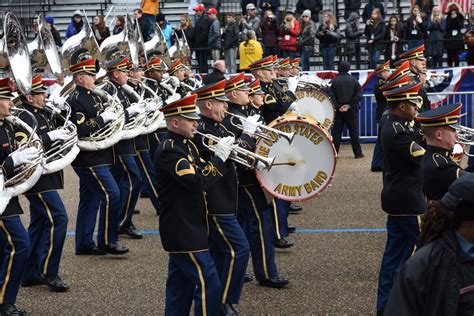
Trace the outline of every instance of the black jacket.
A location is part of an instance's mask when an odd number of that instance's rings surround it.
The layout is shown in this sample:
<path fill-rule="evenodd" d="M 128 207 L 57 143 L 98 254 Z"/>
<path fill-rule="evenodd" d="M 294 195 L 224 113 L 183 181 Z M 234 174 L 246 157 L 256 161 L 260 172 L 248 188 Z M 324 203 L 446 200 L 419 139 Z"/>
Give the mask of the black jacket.
<path fill-rule="evenodd" d="M 377 122 L 379 122 L 382 116 L 382 115 L 387 108 L 388 105 L 385 96 L 383 96 L 383 92 L 380 90 L 380 86 L 384 84 L 386 82 L 385 80 L 381 78 L 377 78 L 374 88 L 374 93 L 377 105 L 376 110 L 375 118 Z"/>
<path fill-rule="evenodd" d="M 232 48 L 236 48 L 239 46 L 240 40 L 240 33 L 238 24 L 236 22 L 234 23 L 228 23 L 225 28 L 223 36 L 223 48 L 226 49 Z"/>
<path fill-rule="evenodd" d="M 371 16 L 373 9 L 378 8 L 380 11 L 383 19 L 385 19 L 385 12 L 383 4 L 378 0 L 369 1 L 369 3 L 364 7 L 362 15 L 362 18 L 364 22 L 365 22 L 372 17 Z"/>
<path fill-rule="evenodd" d="M 217 69 L 214 68 L 212 72 L 205 76 L 204 77 L 203 82 L 205 85 L 213 83 L 216 83 L 222 80 L 224 80 L 226 79 L 224 75 L 224 74 Z"/>
<path fill-rule="evenodd" d="M 393 286 L 384 312 L 384 316 L 418 315 L 422 316 L 441 315 L 474 315 L 474 291 L 467 288 L 474 285 L 474 259 L 467 256 L 462 249 L 453 228 L 444 233 L 441 238 L 419 249 L 406 263 L 401 269 Z"/>
<path fill-rule="evenodd" d="M 321 23 L 318 28 L 316 33 L 316 37 L 319 39 L 320 43 L 320 48 L 326 48 L 332 46 L 336 46 L 339 41 L 341 36 L 339 31 L 337 27 L 333 30 L 331 31 L 325 24 Z"/>
<path fill-rule="evenodd" d="M 261 114 L 263 117 L 266 124 L 268 124 L 280 116 L 284 115 L 288 109 L 291 104 L 296 101 L 296 96 L 291 92 L 286 90 L 286 88 L 282 87 L 276 82 L 272 83 L 261 82 L 261 88 L 264 93 L 265 91 L 264 100 L 264 104 L 260 108 Z"/>
<path fill-rule="evenodd" d="M 164 250 L 170 252 L 190 252 L 209 249 L 208 238 L 207 211 L 204 191 L 221 179 L 228 171 L 225 163 L 219 157 L 213 157 L 209 162 L 204 162 L 200 159 L 197 148 L 190 140 L 172 132 L 168 132 L 166 139 L 159 146 L 155 154 L 154 161 L 158 182 L 157 189 L 159 193 L 160 207 L 161 214 L 159 220 L 159 225 L 161 240 Z"/>
<path fill-rule="evenodd" d="M 416 22 L 414 25 L 414 23 L 415 18 L 411 16 L 407 19 L 407 20 L 404 28 L 405 40 L 409 41 L 420 40 L 424 39 L 426 34 L 426 22 L 423 18 L 421 23 Z"/>
<path fill-rule="evenodd" d="M 211 21 L 208 19 L 206 14 L 204 14 L 197 20 L 192 32 L 192 39 L 190 44 L 192 48 L 207 48 L 209 31 L 210 29 Z"/>
<path fill-rule="evenodd" d="M 351 12 L 356 12 L 359 16 L 360 12 L 361 4 L 361 0 L 344 0 L 344 19 L 346 19 L 347 20 Z"/>
<path fill-rule="evenodd" d="M 359 110 L 360 106 L 360 100 L 362 96 L 362 90 L 360 85 L 358 81 L 347 72 L 343 72 L 338 74 L 332 81 L 330 89 L 333 99 L 336 103 L 336 110 L 338 110 L 341 106 L 345 104 L 349 104 L 350 108 L 355 110 Z"/>
<path fill-rule="evenodd" d="M 371 44 L 368 44 L 369 48 L 371 46 L 375 47 L 376 50 L 379 51 L 383 52 L 385 48 L 386 44 L 384 43 L 385 33 L 385 23 L 382 21 L 375 26 L 373 25 L 366 25 L 365 32 L 366 37 L 367 36 L 368 40 L 372 40 L 375 41 Z"/>
<path fill-rule="evenodd" d="M 296 5 L 296 12 L 300 15 L 306 10 L 310 10 L 311 12 L 311 18 L 315 23 L 319 22 L 319 15 L 320 13 L 323 8 L 323 4 L 321 0 L 298 0 L 297 4 Z"/>

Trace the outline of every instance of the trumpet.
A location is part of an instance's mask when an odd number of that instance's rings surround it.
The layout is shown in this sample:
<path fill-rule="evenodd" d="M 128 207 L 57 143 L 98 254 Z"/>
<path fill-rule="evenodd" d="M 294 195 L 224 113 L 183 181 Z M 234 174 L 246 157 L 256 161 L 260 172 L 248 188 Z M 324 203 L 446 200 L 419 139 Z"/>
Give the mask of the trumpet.
<path fill-rule="evenodd" d="M 464 154 L 468 156 L 469 157 L 474 157 L 474 155 L 470 154 L 467 150 L 466 145 L 470 146 L 474 146 L 474 129 L 459 125 L 454 127 L 458 135 L 457 138 L 458 138 L 457 143 L 464 145 Z"/>
<path fill-rule="evenodd" d="M 237 145 L 232 146 L 232 150 L 230 154 L 229 159 L 244 166 L 245 167 L 255 169 L 259 161 L 265 165 L 265 169 L 270 170 L 273 164 L 276 157 L 264 157 L 257 154 L 253 152 L 237 146 Z M 214 152 L 216 148 L 214 144 L 216 144 L 222 139 L 212 134 L 206 134 L 196 131 L 196 134 L 203 136 L 203 145 L 210 150 Z M 212 141 L 213 145 L 204 142 L 204 138 Z"/>
<path fill-rule="evenodd" d="M 295 132 L 290 133 L 286 132 L 276 129 L 270 127 L 262 123 L 257 126 L 257 130 L 255 134 L 258 137 L 274 142 L 278 141 L 278 138 L 281 137 L 287 140 L 289 144 L 291 144 L 295 135 Z M 226 111 L 227 114 L 238 119 L 242 121 L 246 119 L 246 117 Z M 235 124 L 231 119 L 231 124 L 240 129 L 244 129 L 243 128 L 242 124 Z"/>

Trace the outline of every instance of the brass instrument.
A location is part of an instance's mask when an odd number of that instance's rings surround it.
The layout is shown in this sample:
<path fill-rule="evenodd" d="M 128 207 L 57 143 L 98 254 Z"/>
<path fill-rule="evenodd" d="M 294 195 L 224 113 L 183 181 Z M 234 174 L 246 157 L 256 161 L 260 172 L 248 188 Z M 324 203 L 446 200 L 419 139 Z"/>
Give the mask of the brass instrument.
<path fill-rule="evenodd" d="M 257 129 L 255 135 L 264 139 L 274 142 L 278 141 L 279 137 L 285 138 L 290 145 L 296 133 L 290 133 L 286 132 L 276 129 L 270 127 L 262 123 L 257 126 Z M 227 114 L 240 120 L 241 121 L 246 119 L 246 117 L 226 111 Z M 242 124 L 234 124 L 231 119 L 231 123 L 236 127 L 240 129 L 244 129 L 243 128 Z"/>
<path fill-rule="evenodd" d="M 474 129 L 472 128 L 467 127 L 459 125 L 455 125 L 453 126 L 457 132 L 458 136 L 457 135 L 458 140 L 457 143 L 464 145 L 464 154 L 470 157 L 474 157 L 474 155 L 470 154 L 467 150 L 466 146 L 474 146 Z"/>
<path fill-rule="evenodd" d="M 157 22 L 155 25 L 154 33 L 149 41 L 144 43 L 144 54 L 149 57 L 155 55 L 160 56 L 166 66 L 168 67 L 172 65 L 172 62 L 168 50 L 165 37 Z"/>
<path fill-rule="evenodd" d="M 137 101 L 132 105 L 138 104 L 143 108 L 143 112 L 135 115 L 131 117 L 129 117 L 129 121 L 125 123 L 122 133 L 122 139 L 129 139 L 134 138 L 139 135 L 144 131 L 145 124 L 147 120 L 148 114 L 146 108 L 146 104 L 143 98 L 128 84 L 125 84 L 121 86 L 124 91 L 135 97 Z"/>
<path fill-rule="evenodd" d="M 230 154 L 229 159 L 244 166 L 248 168 L 256 168 L 259 161 L 265 165 L 265 169 L 270 170 L 273 164 L 276 157 L 264 157 L 257 154 L 253 152 L 240 147 L 237 145 L 233 145 L 232 150 Z M 203 145 L 213 152 L 215 151 L 215 145 L 219 142 L 221 138 L 211 134 L 206 134 L 196 131 L 196 134 L 201 135 L 203 140 Z M 214 144 L 212 145 L 204 142 L 204 138 L 209 140 Z"/>
<path fill-rule="evenodd" d="M 125 21 L 124 30 L 118 34 L 110 36 L 103 41 L 100 46 L 100 51 L 102 60 L 105 64 L 113 60 L 118 56 L 126 55 L 132 62 L 136 68 L 138 67 L 139 61 L 139 49 L 138 45 L 139 41 L 138 33 L 133 29 L 133 24 L 129 15 L 127 15 Z"/>

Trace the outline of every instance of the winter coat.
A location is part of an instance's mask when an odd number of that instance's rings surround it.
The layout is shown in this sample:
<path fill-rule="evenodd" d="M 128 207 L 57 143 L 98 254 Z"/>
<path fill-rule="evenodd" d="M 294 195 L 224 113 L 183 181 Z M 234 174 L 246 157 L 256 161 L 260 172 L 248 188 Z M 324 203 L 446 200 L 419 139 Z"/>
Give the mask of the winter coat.
<path fill-rule="evenodd" d="M 68 26 L 67 29 L 65 36 L 65 39 L 67 39 L 75 35 L 81 31 L 84 23 L 82 19 L 78 24 L 75 23 L 74 18 L 75 17 L 71 17 L 71 21 Z"/>
<path fill-rule="evenodd" d="M 259 0 L 241 0 L 241 4 L 242 14 L 245 15 L 246 15 L 247 12 L 246 7 L 249 4 L 254 4 L 257 9 L 258 1 Z"/>
<path fill-rule="evenodd" d="M 339 41 L 341 36 L 339 31 L 337 27 L 335 27 L 335 29 L 331 31 L 325 24 L 320 24 L 317 30 L 316 35 L 320 42 L 319 48 L 326 48 L 332 46 L 336 46 Z M 325 33 L 321 35 L 320 33 Z"/>
<path fill-rule="evenodd" d="M 256 16 L 245 16 L 245 22 L 240 24 L 241 36 L 241 41 L 247 40 L 246 39 L 246 34 L 248 30 L 254 30 L 258 38 L 260 19 L 260 18 Z"/>
<path fill-rule="evenodd" d="M 108 27 L 106 25 L 105 28 L 102 33 L 94 24 L 92 27 L 92 28 L 94 34 L 98 43 L 100 47 L 100 45 L 104 40 L 110 36 L 110 31 Z"/>
<path fill-rule="evenodd" d="M 428 56 L 442 56 L 444 49 L 444 37 L 446 30 L 446 22 L 444 18 L 441 19 L 439 23 L 435 23 L 430 18 L 427 22 L 427 34 L 428 32 L 427 40 L 425 44 L 425 50 Z"/>
<path fill-rule="evenodd" d="M 419 6 L 421 11 L 422 12 L 427 16 L 425 17 L 430 17 L 431 15 L 432 10 L 434 6 L 434 4 L 433 0 L 430 0 L 428 4 L 427 5 L 423 5 L 423 0 L 416 0 L 415 4 Z"/>
<path fill-rule="evenodd" d="M 358 26 L 356 26 L 353 22 L 355 21 L 349 19 L 346 25 L 345 32 L 346 42 L 346 46 L 345 50 L 346 54 L 354 54 L 358 48 L 359 46 L 360 41 L 360 37 L 364 34 L 364 32 L 359 30 Z"/>
<path fill-rule="evenodd" d="M 397 57 L 402 53 L 404 36 L 403 31 L 400 27 L 396 29 L 395 28 L 394 36 L 398 37 L 398 42 L 392 42 L 391 37 L 391 28 L 388 26 L 386 26 L 385 31 L 385 35 L 384 39 L 386 47 L 385 48 L 385 58 L 388 59 L 392 58 L 392 54 L 393 55 Z M 392 45 L 395 44 L 395 50 L 396 51 L 392 52 Z"/>
<path fill-rule="evenodd" d="M 280 34 L 281 36 L 280 49 L 285 50 L 296 51 L 297 49 L 297 42 L 300 31 L 300 28 L 299 23 L 297 19 L 294 19 L 294 25 L 292 29 L 290 29 L 285 26 L 280 26 Z"/>
<path fill-rule="evenodd" d="M 378 8 L 380 10 L 383 20 L 385 17 L 385 13 L 383 4 L 381 4 L 378 0 L 374 0 L 374 1 L 368 3 L 364 8 L 362 15 L 363 21 L 365 22 L 372 17 L 371 16 L 371 15 L 374 8 Z"/>
<path fill-rule="evenodd" d="M 411 16 L 407 19 L 404 29 L 405 39 L 405 40 L 409 41 L 422 40 L 425 38 L 426 30 L 426 21 L 422 19 L 422 23 L 418 23 L 417 20 L 415 25 L 414 22 L 415 18 Z"/>
<path fill-rule="evenodd" d="M 303 24 L 300 20 L 301 30 L 301 31 L 298 44 L 300 49 L 305 51 L 309 51 L 313 52 L 314 50 L 314 41 L 316 33 L 316 26 L 314 22 L 310 19 L 307 24 L 303 26 Z"/>
<path fill-rule="evenodd" d="M 323 5 L 322 0 L 298 0 L 297 4 L 296 5 L 296 12 L 301 15 L 305 10 L 310 10 L 311 12 L 311 20 L 315 22 L 315 23 L 319 22 L 319 15 L 322 9 L 323 9 Z"/>
<path fill-rule="evenodd" d="M 259 0 L 258 8 L 259 7 L 262 13 L 263 12 L 266 10 L 270 9 L 275 15 L 278 13 L 278 9 L 280 6 L 280 0 Z"/>
<path fill-rule="evenodd" d="M 445 44 L 445 48 L 449 50 L 463 50 L 464 48 L 463 34 L 460 32 L 464 25 L 464 16 L 459 15 L 454 19 L 451 18 L 450 14 L 447 14 L 446 21 L 446 27 L 445 40 L 446 38 Z"/>
<path fill-rule="evenodd" d="M 274 20 L 270 23 L 265 22 L 260 23 L 260 27 L 262 35 L 263 43 L 265 46 L 270 47 L 275 47 L 279 44 L 278 43 L 279 30 L 275 20 Z"/>
<path fill-rule="evenodd" d="M 344 5 L 345 9 L 344 14 L 344 19 L 348 19 L 350 15 L 350 13 L 354 12 L 358 14 L 359 16 L 360 12 L 359 11 L 361 7 L 361 0 L 344 0 Z"/>
<path fill-rule="evenodd" d="M 224 31 L 223 38 L 224 38 L 223 47 L 225 49 L 233 48 L 237 48 L 239 46 L 240 38 L 239 40 L 240 35 L 239 28 L 236 22 L 232 23 L 227 23 L 227 24 Z"/>
<path fill-rule="evenodd" d="M 210 26 L 210 22 L 206 14 L 204 14 L 197 20 L 192 33 L 192 47 L 195 48 L 207 48 L 207 43 L 209 32 Z"/>
<path fill-rule="evenodd" d="M 144 14 L 148 14 L 156 16 L 158 13 L 158 4 L 159 6 L 158 0 L 142 0 L 141 4 L 141 8 Z"/>
<path fill-rule="evenodd" d="M 214 50 L 222 48 L 221 47 L 221 41 L 220 24 L 219 20 L 217 18 L 213 21 L 212 21 L 210 26 L 207 44 L 209 49 L 214 49 Z"/>
<path fill-rule="evenodd" d="M 367 44 L 370 46 L 368 47 L 373 46 L 378 51 L 384 51 L 386 45 L 384 41 L 385 35 L 385 23 L 381 20 L 374 28 L 374 25 L 369 25 L 367 24 L 364 32 L 368 39 L 368 40 L 372 39 L 374 42 L 371 44 Z"/>

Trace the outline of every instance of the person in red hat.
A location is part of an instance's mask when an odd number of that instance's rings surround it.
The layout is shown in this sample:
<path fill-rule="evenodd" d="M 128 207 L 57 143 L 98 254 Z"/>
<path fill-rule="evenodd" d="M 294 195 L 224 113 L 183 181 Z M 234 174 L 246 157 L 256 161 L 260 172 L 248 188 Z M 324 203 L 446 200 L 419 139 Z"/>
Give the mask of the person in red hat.
<path fill-rule="evenodd" d="M 30 245 L 28 234 L 21 221 L 20 216 L 23 212 L 20 205 L 18 197 L 14 196 L 7 200 L 3 195 L 0 207 L 0 257 L 3 261 L 0 265 L 0 314 L 5 315 L 26 315 L 25 311 L 17 309 L 15 305 L 17 296 L 19 290 L 21 279 L 27 261 Z M 15 169 L 22 165 L 28 165 L 33 163 L 40 153 L 36 148 L 30 147 L 19 149 L 19 145 L 14 137 L 16 127 L 5 119 L 12 115 L 13 101 L 10 78 L 1 78 L 0 83 L 0 166 L 2 173 L 0 176 L 2 187 L 5 180 L 11 178 L 15 173 Z"/>
<path fill-rule="evenodd" d="M 188 39 L 190 43 L 191 47 L 195 52 L 199 67 L 199 72 L 206 74 L 208 71 L 208 53 L 207 49 L 208 40 L 210 29 L 211 22 L 205 13 L 205 9 L 203 5 L 199 3 L 194 9 L 196 16 L 196 22 L 194 28 L 192 39 Z"/>
<path fill-rule="evenodd" d="M 221 34 L 220 23 L 217 17 L 218 11 L 214 8 L 210 8 L 207 12 L 208 19 L 211 22 L 209 32 L 207 44 L 209 49 L 210 49 L 213 63 L 220 59 L 221 39 Z"/>
<path fill-rule="evenodd" d="M 158 180 L 158 191 L 160 195 L 161 207 L 161 214 L 159 218 L 160 237 L 164 250 L 169 253 L 168 276 L 166 284 L 166 292 L 165 315 L 189 315 L 191 306 L 194 299 L 194 315 L 218 315 L 220 311 L 221 287 L 217 270 L 209 250 L 208 231 L 208 224 L 206 202 L 207 198 L 204 192 L 217 183 L 229 172 L 226 162 L 231 152 L 234 141 L 234 137 L 224 137 L 218 143 L 214 144 L 214 153 L 206 162 L 200 157 L 197 149 L 192 141 L 197 129 L 199 117 L 195 104 L 197 97 L 196 93 L 164 106 L 160 109 L 164 114 L 168 131 L 165 139 L 159 146 L 156 152 L 154 162 Z"/>
<path fill-rule="evenodd" d="M 68 217 L 65 206 L 57 190 L 64 189 L 64 176 L 62 170 L 48 174 L 44 174 L 32 188 L 24 194 L 29 201 L 30 211 L 30 222 L 28 230 L 32 250 L 30 252 L 25 270 L 22 279 L 22 286 L 25 287 L 42 284 L 46 284 L 52 291 L 64 292 L 70 288 L 58 275 L 60 262 L 67 231 Z M 43 144 L 44 150 L 46 152 L 61 144 L 69 138 L 69 132 L 65 129 L 60 128 L 63 123 L 56 120 L 45 108 L 45 100 L 47 90 L 43 84 L 42 75 L 38 74 L 33 78 L 31 91 L 29 95 L 21 94 L 20 99 L 22 103 L 20 107 L 31 113 L 20 112 L 18 117 L 31 127 L 37 125 L 37 133 Z M 19 142 L 25 141 L 26 134 L 17 133 L 17 138 Z"/>

